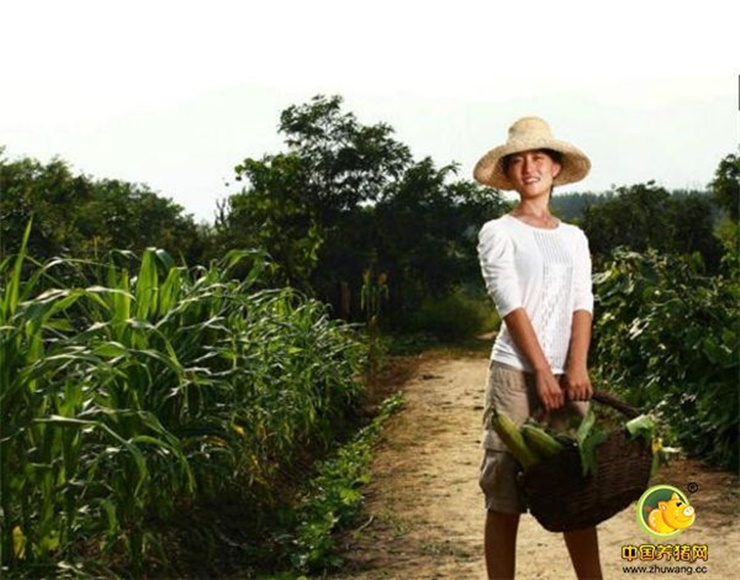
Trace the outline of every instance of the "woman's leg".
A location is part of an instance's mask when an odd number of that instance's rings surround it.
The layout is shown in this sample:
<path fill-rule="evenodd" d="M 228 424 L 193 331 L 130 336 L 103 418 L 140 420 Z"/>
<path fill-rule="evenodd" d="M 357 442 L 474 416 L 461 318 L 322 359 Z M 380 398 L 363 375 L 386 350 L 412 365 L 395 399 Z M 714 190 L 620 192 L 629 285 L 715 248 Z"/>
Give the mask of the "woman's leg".
<path fill-rule="evenodd" d="M 516 541 L 520 515 L 517 513 L 513 514 L 487 510 L 484 538 L 484 546 L 487 571 L 489 579 L 513 579 L 515 574 Z"/>
<path fill-rule="evenodd" d="M 581 580 L 600 580 L 602 576 L 600 563 L 597 532 L 595 527 L 591 527 L 586 529 L 569 532 L 563 534 L 577 577 Z"/>

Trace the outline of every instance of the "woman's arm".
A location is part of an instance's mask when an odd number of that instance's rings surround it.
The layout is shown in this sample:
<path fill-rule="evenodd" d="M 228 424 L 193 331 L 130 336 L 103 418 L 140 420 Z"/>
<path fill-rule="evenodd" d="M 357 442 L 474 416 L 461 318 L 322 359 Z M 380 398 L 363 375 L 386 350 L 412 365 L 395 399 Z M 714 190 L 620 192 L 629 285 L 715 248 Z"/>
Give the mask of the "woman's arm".
<path fill-rule="evenodd" d="M 537 394 L 543 408 L 548 412 L 564 405 L 564 392 L 554 375 L 542 349 L 530 320 L 524 308 L 517 308 L 504 317 L 507 328 L 520 352 L 527 358 L 534 371 Z"/>
<path fill-rule="evenodd" d="M 591 398 L 592 392 L 592 387 L 588 371 L 588 355 L 591 338 L 592 316 L 590 312 L 585 310 L 578 310 L 573 313 L 571 339 L 565 373 L 565 387 L 570 400 L 587 400 Z"/>
<path fill-rule="evenodd" d="M 574 279 L 574 310 L 572 318 L 571 337 L 565 369 L 564 385 L 570 399 L 575 400 L 587 400 L 591 398 L 592 392 L 592 387 L 588 372 L 588 356 L 592 330 L 592 316 L 594 300 L 592 289 L 592 268 L 588 240 L 581 231 L 579 245 L 576 253 Z"/>

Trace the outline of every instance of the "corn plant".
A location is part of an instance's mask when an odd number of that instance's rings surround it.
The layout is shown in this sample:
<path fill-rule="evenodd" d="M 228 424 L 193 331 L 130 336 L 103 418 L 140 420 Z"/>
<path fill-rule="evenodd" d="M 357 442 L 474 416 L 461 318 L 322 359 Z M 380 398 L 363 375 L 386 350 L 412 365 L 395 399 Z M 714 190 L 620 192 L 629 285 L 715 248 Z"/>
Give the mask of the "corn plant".
<path fill-rule="evenodd" d="M 255 503 L 254 512 L 267 514 L 282 465 L 308 445 L 330 445 L 341 419 L 360 394 L 356 379 L 365 351 L 350 328 L 330 319 L 324 306 L 289 289 L 272 290 L 257 287 L 267 262 L 257 253 L 234 252 L 207 268 L 190 270 L 176 266 L 167 254 L 151 248 L 140 259 L 121 251 L 105 265 L 63 260 L 37 264 L 23 252 L 1 264 L 0 343 L 2 389 L 0 393 L 1 561 L 5 569 L 84 564 L 87 572 L 100 573 L 107 566 L 138 575 L 152 559 L 166 566 L 165 556 L 151 522 L 164 521 L 183 506 L 203 498 L 217 498 L 224 489 L 234 488 Z M 231 277 L 232 268 L 249 258 L 253 268 L 242 281 Z M 86 284 L 64 287 L 63 280 L 87 280 Z"/>

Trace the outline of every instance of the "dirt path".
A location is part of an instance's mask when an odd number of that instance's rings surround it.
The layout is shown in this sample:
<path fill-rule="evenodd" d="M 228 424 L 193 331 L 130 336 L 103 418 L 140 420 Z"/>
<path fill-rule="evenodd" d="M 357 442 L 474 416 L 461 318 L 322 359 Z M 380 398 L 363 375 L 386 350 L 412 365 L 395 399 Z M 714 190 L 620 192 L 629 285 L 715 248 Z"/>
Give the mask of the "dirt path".
<path fill-rule="evenodd" d="M 368 489 L 366 521 L 345 538 L 346 571 L 334 578 L 398 578 L 406 580 L 434 578 L 485 579 L 482 549 L 483 508 L 477 478 L 480 455 L 480 421 L 487 362 L 480 356 L 453 357 L 449 355 L 427 354 L 402 388 L 408 405 L 386 425 L 383 442 L 377 447 L 373 469 L 373 480 Z M 697 483 L 700 489 L 690 497 L 698 515 L 695 525 L 678 536 L 667 541 L 673 544 L 708 545 L 708 562 L 693 562 L 707 567 L 707 573 L 696 572 L 700 578 L 724 579 L 737 578 L 740 567 L 740 535 L 737 479 L 730 474 L 709 470 L 689 461 L 679 461 L 663 469 L 654 483 L 665 483 L 684 489 L 689 481 Z M 574 577 L 561 535 L 547 532 L 528 514 L 521 521 L 517 558 L 517 577 L 523 579 L 558 580 Z M 622 568 L 630 563 L 621 557 L 622 546 L 667 543 L 651 538 L 639 529 L 633 508 L 628 508 L 599 527 L 602 564 L 606 580 L 631 576 Z M 651 562 L 636 561 L 631 564 L 669 566 L 679 563 L 663 560 Z M 664 568 L 658 573 L 681 578 L 691 574 L 670 572 Z"/>

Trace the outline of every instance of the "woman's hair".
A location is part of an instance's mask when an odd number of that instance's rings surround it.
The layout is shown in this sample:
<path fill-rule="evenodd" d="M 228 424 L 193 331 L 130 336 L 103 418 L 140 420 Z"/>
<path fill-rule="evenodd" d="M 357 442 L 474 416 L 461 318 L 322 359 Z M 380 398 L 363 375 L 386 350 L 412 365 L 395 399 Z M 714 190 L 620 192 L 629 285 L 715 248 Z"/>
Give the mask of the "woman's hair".
<path fill-rule="evenodd" d="M 553 162 L 558 163 L 562 168 L 563 162 L 563 155 L 558 151 L 550 149 L 545 148 L 537 150 L 547 154 Z M 511 163 L 511 158 L 517 153 L 513 153 L 503 157 L 501 160 L 501 167 L 505 175 L 508 175 L 508 171 Z"/>

